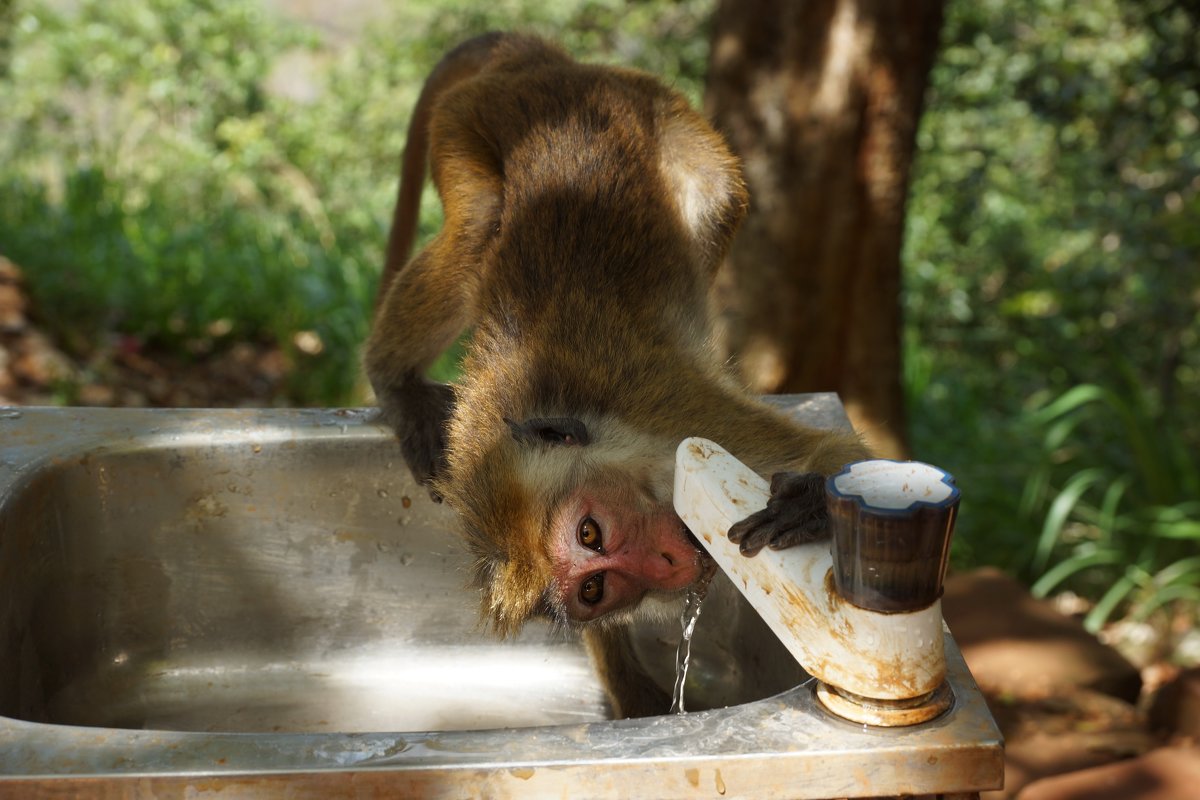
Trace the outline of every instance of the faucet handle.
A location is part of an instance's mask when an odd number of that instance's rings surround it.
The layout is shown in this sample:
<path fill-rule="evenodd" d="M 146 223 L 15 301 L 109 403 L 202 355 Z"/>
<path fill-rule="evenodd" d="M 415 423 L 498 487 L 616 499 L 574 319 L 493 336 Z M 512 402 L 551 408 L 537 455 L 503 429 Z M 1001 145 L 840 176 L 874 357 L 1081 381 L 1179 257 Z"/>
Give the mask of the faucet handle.
<path fill-rule="evenodd" d="M 889 613 L 920 610 L 930 605 L 941 595 L 960 494 L 950 473 L 921 462 L 878 459 L 851 463 L 826 480 L 826 500 L 830 518 L 834 583 L 839 595 L 860 608 Z"/>

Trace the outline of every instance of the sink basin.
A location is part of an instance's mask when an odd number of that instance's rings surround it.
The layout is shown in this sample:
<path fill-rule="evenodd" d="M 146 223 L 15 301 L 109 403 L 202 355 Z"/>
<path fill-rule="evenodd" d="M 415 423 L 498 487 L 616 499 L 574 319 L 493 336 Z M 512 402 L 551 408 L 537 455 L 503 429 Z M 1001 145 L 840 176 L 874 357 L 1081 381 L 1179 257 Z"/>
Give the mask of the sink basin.
<path fill-rule="evenodd" d="M 867 729 L 837 720 L 818 706 L 804 674 L 726 580 L 713 587 L 696 633 L 686 715 L 613 722 L 580 641 L 568 631 L 533 623 L 518 637 L 498 642 L 483 629 L 450 514 L 413 483 L 389 433 L 368 410 L 0 409 L 0 795 L 41 787 L 91 791 L 101 782 L 112 791 L 291 787 L 330 797 L 354 787 L 388 795 L 637 797 L 651 787 L 655 796 L 841 797 L 976 791 L 999 786 L 1003 770 L 1001 738 L 947 631 L 946 645 L 954 708 L 935 721 L 906 729 Z M 672 685 L 679 623 L 669 618 L 640 632 L 637 651 L 660 684 Z M 776 399 L 811 424 L 846 424 L 833 394 Z"/>

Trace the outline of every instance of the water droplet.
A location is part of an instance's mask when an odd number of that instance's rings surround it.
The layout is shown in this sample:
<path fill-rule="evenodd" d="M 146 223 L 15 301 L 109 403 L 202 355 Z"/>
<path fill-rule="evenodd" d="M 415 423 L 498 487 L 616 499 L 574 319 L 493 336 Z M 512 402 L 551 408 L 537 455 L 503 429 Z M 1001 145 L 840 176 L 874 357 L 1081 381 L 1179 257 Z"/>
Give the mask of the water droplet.
<path fill-rule="evenodd" d="M 716 561 L 708 561 L 700 578 L 688 589 L 684 609 L 681 615 L 682 634 L 677 650 L 676 667 L 677 671 L 670 712 L 674 714 L 686 714 L 684 703 L 684 686 L 690 662 L 690 652 L 691 642 L 705 596 L 716 570 Z"/>
<path fill-rule="evenodd" d="M 386 498 L 389 496 L 387 490 L 382 488 L 377 490 L 378 497 L 382 498 Z"/>
<path fill-rule="evenodd" d="M 10 420 L 11 419 L 18 419 L 22 417 L 23 413 L 17 410 L 6 409 L 4 410 L 0 410 L 0 419 Z"/>

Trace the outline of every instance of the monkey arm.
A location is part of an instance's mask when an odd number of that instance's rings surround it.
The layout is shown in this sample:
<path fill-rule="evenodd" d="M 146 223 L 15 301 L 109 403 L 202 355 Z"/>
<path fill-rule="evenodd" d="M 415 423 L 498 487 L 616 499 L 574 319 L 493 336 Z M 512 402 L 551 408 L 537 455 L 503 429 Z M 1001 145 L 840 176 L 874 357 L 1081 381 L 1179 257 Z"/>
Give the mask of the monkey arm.
<path fill-rule="evenodd" d="M 486 67 L 503 35 L 489 34 L 465 42 L 445 57 L 427 80 L 410 121 L 400 186 L 372 330 L 365 352 L 365 367 L 386 421 L 395 430 L 406 462 L 417 479 L 427 485 L 445 469 L 446 426 L 455 404 L 452 389 L 425 379 L 425 371 L 470 323 L 485 242 L 494 228 L 500 180 L 489 152 L 467 120 L 442 108 L 447 98 Z M 409 261 L 409 254 L 416 237 L 418 214 L 427 161 L 431 164 L 446 215 L 443 231 L 421 252 Z"/>
<path fill-rule="evenodd" d="M 439 267 L 441 243 L 436 241 L 405 266 L 389 285 L 378 310 L 365 355 L 365 367 L 382 411 L 384 421 L 395 430 L 406 463 L 418 481 L 428 484 L 444 467 L 446 425 L 454 405 L 454 394 L 450 387 L 430 381 L 424 377 L 425 370 L 455 339 L 469 322 L 470 283 L 459 271 Z"/>
<path fill-rule="evenodd" d="M 583 638 L 596 669 L 608 695 L 614 718 L 618 719 L 659 715 L 667 713 L 670 708 L 671 700 L 667 693 L 661 689 L 647 673 L 638 660 L 629 638 L 629 628 L 625 626 L 594 626 L 583 629 Z"/>

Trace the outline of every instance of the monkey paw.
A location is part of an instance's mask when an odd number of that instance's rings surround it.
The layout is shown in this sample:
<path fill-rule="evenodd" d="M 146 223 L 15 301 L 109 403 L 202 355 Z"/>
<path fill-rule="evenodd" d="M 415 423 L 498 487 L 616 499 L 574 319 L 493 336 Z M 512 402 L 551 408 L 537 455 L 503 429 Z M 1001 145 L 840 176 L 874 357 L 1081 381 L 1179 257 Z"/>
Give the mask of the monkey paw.
<path fill-rule="evenodd" d="M 773 475 L 771 482 L 771 495 L 766 508 L 733 525 L 728 532 L 729 539 L 738 544 L 742 555 L 755 556 L 764 546 L 780 549 L 815 541 L 826 534 L 828 519 L 824 493 L 825 477 L 818 473 L 779 472 Z"/>
<path fill-rule="evenodd" d="M 445 469 L 446 430 L 454 404 L 454 393 L 450 386 L 421 379 L 405 384 L 403 388 L 395 392 L 391 403 L 385 407 L 385 418 L 395 431 L 404 458 L 415 479 L 427 488 Z M 441 502 L 441 496 L 431 488 L 430 495 L 435 502 Z"/>

